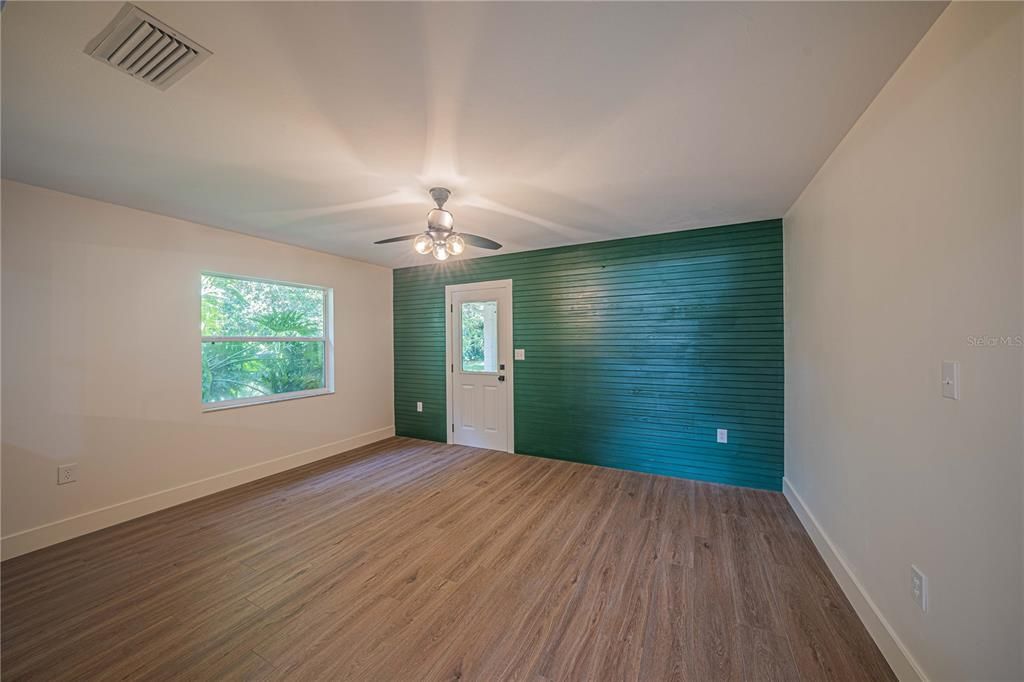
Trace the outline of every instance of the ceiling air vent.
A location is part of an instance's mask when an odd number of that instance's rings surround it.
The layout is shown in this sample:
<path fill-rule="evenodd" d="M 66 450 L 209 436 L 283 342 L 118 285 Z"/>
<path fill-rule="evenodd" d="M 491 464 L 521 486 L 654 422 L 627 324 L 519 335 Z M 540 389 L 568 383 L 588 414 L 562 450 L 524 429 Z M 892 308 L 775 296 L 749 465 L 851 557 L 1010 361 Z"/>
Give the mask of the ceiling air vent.
<path fill-rule="evenodd" d="M 118 70 L 164 91 L 209 56 L 210 51 L 131 4 L 125 4 L 110 24 L 86 46 L 85 52 Z"/>

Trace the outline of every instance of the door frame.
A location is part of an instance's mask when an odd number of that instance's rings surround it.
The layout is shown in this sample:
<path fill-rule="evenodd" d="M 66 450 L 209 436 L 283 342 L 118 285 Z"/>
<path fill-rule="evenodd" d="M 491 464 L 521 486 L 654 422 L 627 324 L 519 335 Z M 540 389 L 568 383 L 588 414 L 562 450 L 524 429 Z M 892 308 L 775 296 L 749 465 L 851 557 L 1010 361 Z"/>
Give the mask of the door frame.
<path fill-rule="evenodd" d="M 507 389 L 506 401 L 507 421 L 507 441 L 505 452 L 514 453 L 514 366 L 512 298 L 512 279 L 505 279 L 449 285 L 445 285 L 445 364 L 450 368 L 446 375 L 446 431 L 448 444 L 454 444 L 453 417 L 453 390 L 452 385 L 454 372 L 453 357 L 453 315 L 452 294 L 456 292 L 481 289 L 507 289 L 509 305 L 500 307 L 501 311 L 498 320 L 499 348 L 504 350 L 499 355 L 498 363 L 505 365 L 505 382 Z"/>

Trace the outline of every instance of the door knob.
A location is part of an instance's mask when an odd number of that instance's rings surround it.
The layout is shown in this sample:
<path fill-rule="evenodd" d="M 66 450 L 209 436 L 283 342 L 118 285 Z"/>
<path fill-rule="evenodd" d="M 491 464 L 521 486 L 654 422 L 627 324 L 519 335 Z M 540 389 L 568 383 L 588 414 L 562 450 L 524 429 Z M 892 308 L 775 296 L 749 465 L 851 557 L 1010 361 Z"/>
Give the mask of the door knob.
<path fill-rule="evenodd" d="M 498 377 L 498 381 L 503 382 L 505 381 L 505 376 L 503 375 L 499 375 Z"/>

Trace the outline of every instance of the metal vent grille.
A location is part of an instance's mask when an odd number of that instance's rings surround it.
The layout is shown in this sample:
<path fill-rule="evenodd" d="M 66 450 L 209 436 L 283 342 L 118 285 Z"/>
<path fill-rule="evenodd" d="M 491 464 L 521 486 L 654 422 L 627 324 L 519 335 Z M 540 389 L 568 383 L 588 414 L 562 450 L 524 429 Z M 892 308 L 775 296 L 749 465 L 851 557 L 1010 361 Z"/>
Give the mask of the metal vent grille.
<path fill-rule="evenodd" d="M 165 90 L 209 56 L 210 51 L 131 4 L 125 4 L 110 24 L 85 47 L 86 53 L 124 73 L 128 74 L 161 90 Z"/>

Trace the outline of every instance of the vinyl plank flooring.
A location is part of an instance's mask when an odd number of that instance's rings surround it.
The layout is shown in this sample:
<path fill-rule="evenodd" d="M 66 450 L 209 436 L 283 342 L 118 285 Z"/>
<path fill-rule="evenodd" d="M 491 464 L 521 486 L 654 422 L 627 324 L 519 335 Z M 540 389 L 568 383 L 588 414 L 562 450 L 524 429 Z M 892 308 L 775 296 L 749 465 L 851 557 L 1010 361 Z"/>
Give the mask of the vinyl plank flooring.
<path fill-rule="evenodd" d="M 728 562 L 730 557 L 727 537 L 728 527 L 723 519 L 719 519 L 717 526 L 718 532 L 708 537 L 695 537 L 695 570 L 694 630 L 699 633 L 691 662 L 691 676 L 698 680 L 742 680 L 744 675 L 742 667 L 743 657 L 739 644 L 739 626 L 734 605 L 733 588 Z"/>
<path fill-rule="evenodd" d="M 780 494 L 401 438 L 393 438 L 113 527 L 2 563 L 0 649 L 3 680 L 550 680 L 891 680 L 895 678 Z"/>

